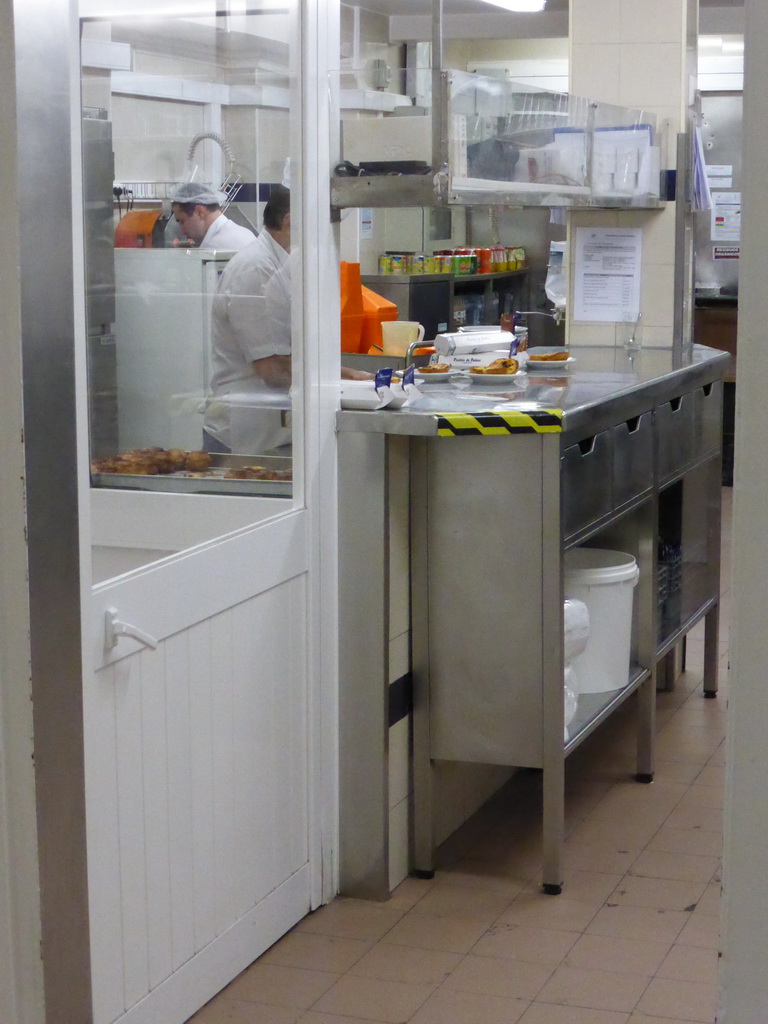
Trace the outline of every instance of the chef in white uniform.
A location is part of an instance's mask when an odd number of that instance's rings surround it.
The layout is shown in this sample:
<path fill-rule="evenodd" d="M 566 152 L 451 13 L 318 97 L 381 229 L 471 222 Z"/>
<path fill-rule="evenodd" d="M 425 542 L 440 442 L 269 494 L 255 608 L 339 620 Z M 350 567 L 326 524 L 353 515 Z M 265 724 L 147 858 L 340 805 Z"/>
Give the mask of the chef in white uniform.
<path fill-rule="evenodd" d="M 231 221 L 221 210 L 221 204 L 226 199 L 225 195 L 206 185 L 192 182 L 184 182 L 177 186 L 171 198 L 173 213 L 182 233 L 196 243 L 200 248 L 230 251 L 239 251 L 252 242 L 256 236 L 252 231 Z"/>
<path fill-rule="evenodd" d="M 266 306 L 265 291 L 269 280 L 288 263 L 290 242 L 290 191 L 280 185 L 275 185 L 265 206 L 263 218 L 264 227 L 259 236 L 230 260 L 220 278 L 212 308 L 211 395 L 207 405 L 203 442 L 208 451 L 253 454 L 290 444 L 291 433 L 286 414 L 289 404 L 291 334 L 289 322 L 282 334 L 273 329 Z"/>
<path fill-rule="evenodd" d="M 290 454 L 291 320 L 290 191 L 282 185 L 273 185 L 264 211 L 263 228 L 257 239 L 230 260 L 219 281 L 212 308 L 211 394 L 207 404 L 204 431 L 204 447 L 211 452 L 232 452 L 251 455 L 277 450 L 277 454 Z M 342 378 L 371 379 L 372 374 L 342 367 Z"/>

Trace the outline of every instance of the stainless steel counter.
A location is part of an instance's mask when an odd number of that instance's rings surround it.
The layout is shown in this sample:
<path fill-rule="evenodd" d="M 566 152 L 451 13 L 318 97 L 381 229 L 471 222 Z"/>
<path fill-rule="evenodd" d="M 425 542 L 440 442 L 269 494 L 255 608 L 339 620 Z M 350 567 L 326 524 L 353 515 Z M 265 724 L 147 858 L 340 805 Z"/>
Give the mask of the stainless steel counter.
<path fill-rule="evenodd" d="M 693 346 L 688 354 L 680 355 L 671 349 L 646 349 L 630 356 L 622 349 L 603 347 L 578 347 L 570 350 L 574 360 L 569 371 L 551 375 L 525 374 L 508 387 L 502 380 L 498 386 L 472 384 L 465 380 L 455 383 L 422 385 L 422 396 L 413 404 L 398 410 L 370 412 L 342 410 L 336 415 L 338 430 L 420 436 L 438 435 L 440 415 L 555 409 L 562 411 L 562 430 L 574 438 L 639 414 L 648 408 L 648 394 L 652 390 L 655 402 L 662 402 L 712 379 L 714 368 L 727 365 L 728 353 L 702 346 Z M 714 376 L 721 376 L 720 369 L 715 369 Z"/>
<path fill-rule="evenodd" d="M 388 877 L 387 788 L 387 660 L 391 521 L 402 492 L 394 490 L 389 473 L 392 453 L 407 448 L 409 518 L 411 639 L 413 691 L 414 871 L 429 876 L 434 866 L 433 765 L 441 760 L 543 768 L 543 881 L 546 892 L 559 893 L 563 878 L 564 758 L 634 692 L 638 692 L 638 781 L 651 782 L 654 769 L 656 666 L 698 621 L 705 620 L 704 695 L 717 693 L 722 379 L 728 365 L 728 353 L 698 346 L 682 359 L 666 349 L 648 349 L 630 357 L 621 349 L 575 348 L 571 372 L 545 378 L 528 375 L 523 387 L 427 384 L 414 405 L 390 412 L 339 411 L 340 600 L 341 876 L 345 895 L 385 897 Z M 584 542 L 633 554 L 639 566 L 628 679 L 616 679 L 616 689 L 585 703 L 564 744 L 562 620 L 564 551 Z M 669 569 L 677 582 L 674 592 L 666 583 Z"/>

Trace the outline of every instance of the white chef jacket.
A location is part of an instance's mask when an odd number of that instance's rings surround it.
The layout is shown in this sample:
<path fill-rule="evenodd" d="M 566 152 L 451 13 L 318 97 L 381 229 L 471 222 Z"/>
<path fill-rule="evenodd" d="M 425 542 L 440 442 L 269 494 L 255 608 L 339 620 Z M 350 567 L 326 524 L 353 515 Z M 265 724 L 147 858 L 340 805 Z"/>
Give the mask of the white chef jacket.
<path fill-rule="evenodd" d="M 212 223 L 200 244 L 200 248 L 235 251 L 239 251 L 254 241 L 255 237 L 254 233 L 247 228 L 237 224 L 230 220 L 222 213 Z"/>
<path fill-rule="evenodd" d="M 275 320 L 273 307 L 266 302 L 267 283 L 281 270 L 288 270 L 289 254 L 265 229 L 254 241 L 231 259 L 221 276 L 212 307 L 211 394 L 207 402 L 205 428 L 212 436 L 238 454 L 257 454 L 291 442 L 291 429 L 285 425 L 285 412 L 290 406 L 289 394 L 269 388 L 255 373 L 253 361 L 273 355 L 291 355 L 290 315 Z"/>

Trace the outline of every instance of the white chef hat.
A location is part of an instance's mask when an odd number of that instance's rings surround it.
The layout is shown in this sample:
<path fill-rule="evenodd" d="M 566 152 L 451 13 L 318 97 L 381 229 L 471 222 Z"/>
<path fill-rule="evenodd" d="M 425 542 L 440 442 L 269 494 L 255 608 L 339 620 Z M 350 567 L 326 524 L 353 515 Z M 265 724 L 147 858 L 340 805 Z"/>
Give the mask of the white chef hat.
<path fill-rule="evenodd" d="M 225 194 L 214 189 L 207 184 L 191 182 L 181 182 L 172 192 L 170 198 L 172 202 L 182 204 L 191 203 L 205 205 L 222 205 L 226 199 Z"/>

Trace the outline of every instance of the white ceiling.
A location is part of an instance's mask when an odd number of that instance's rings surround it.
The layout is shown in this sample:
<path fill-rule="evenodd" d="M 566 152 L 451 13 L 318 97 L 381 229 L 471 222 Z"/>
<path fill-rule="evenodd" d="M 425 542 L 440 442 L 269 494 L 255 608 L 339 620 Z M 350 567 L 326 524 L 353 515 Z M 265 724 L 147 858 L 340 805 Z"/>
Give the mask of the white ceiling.
<path fill-rule="evenodd" d="M 432 10 L 432 0 L 357 0 L 343 0 L 343 2 L 389 16 L 430 15 Z M 443 0 L 444 15 L 459 14 L 479 14 L 479 7 L 487 7 L 489 14 L 495 10 L 491 5 L 478 4 L 478 0 Z M 745 0 L 699 0 L 700 7 L 705 8 L 742 8 Z M 546 0 L 546 13 L 568 10 L 568 0 Z M 500 13 L 500 8 L 496 8 L 496 13 Z"/>

